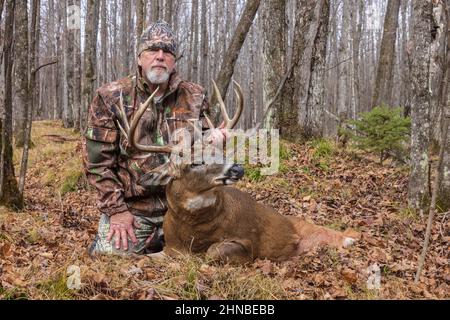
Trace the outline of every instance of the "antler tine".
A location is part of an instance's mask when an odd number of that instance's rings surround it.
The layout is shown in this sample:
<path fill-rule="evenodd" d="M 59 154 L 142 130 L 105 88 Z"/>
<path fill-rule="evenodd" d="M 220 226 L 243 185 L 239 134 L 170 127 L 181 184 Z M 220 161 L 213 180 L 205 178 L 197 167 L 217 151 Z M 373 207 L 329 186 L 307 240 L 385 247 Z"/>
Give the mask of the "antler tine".
<path fill-rule="evenodd" d="M 119 104 L 118 110 L 119 114 L 119 117 L 122 121 L 125 127 L 125 130 L 122 126 L 118 120 L 117 122 L 119 128 L 126 138 L 128 139 L 129 125 L 125 110 L 124 111 L 123 100 L 123 95 L 122 91 L 120 91 Z"/>
<path fill-rule="evenodd" d="M 170 153 L 173 151 L 173 147 L 170 145 L 161 146 L 149 145 L 143 145 L 139 144 L 136 140 L 136 131 L 137 125 L 147 108 L 153 99 L 154 95 L 156 94 L 160 87 L 158 87 L 143 104 L 141 104 L 133 117 L 128 133 L 129 140 L 132 146 L 137 149 L 141 151 L 148 152 L 155 152 Z"/>
<path fill-rule="evenodd" d="M 210 119 L 205 113 L 204 115 L 205 119 L 207 122 L 210 129 L 214 129 L 215 127 L 213 123 Z"/>
<path fill-rule="evenodd" d="M 222 98 L 219 90 L 214 80 L 212 80 L 213 85 L 214 93 L 215 94 L 221 110 L 222 115 L 226 124 L 230 121 L 230 119 L 226 110 L 226 108 L 224 102 Z"/>
<path fill-rule="evenodd" d="M 244 104 L 244 100 L 241 87 L 237 82 L 233 80 L 233 82 L 236 87 L 234 90 L 235 93 L 237 98 L 237 104 L 236 102 L 237 107 L 234 115 L 230 122 L 228 123 L 226 128 L 228 129 L 232 129 L 237 123 L 242 113 Z"/>

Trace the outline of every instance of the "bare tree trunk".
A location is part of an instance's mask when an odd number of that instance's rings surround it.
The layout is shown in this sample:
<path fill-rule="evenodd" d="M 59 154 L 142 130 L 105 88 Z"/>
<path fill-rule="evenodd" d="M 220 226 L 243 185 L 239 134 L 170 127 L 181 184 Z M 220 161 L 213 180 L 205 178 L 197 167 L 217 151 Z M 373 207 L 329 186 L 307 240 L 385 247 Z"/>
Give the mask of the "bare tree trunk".
<path fill-rule="evenodd" d="M 286 65 L 285 60 L 287 43 L 286 34 L 286 4 L 282 1 L 273 0 L 263 1 L 262 8 L 262 26 L 264 35 L 263 40 L 263 104 L 265 107 L 273 98 L 278 88 L 278 86 L 286 71 Z M 267 128 L 272 128 L 274 124 L 280 120 L 274 117 L 283 113 L 281 97 L 276 99 L 268 113 L 264 126 Z"/>
<path fill-rule="evenodd" d="M 74 33 L 74 59 L 73 57 L 74 65 L 74 84 L 73 88 L 74 92 L 73 94 L 74 104 L 74 128 L 77 132 L 82 130 L 81 124 L 82 120 L 82 115 L 81 80 L 82 76 L 81 63 L 81 29 L 75 29 L 70 31 Z M 80 0 L 75 0 L 74 4 L 80 7 Z"/>
<path fill-rule="evenodd" d="M 14 171 L 13 160 L 12 133 L 12 68 L 14 60 L 13 57 L 13 38 L 14 22 L 15 0 L 6 0 L 6 7 L 5 30 L 5 35 L 3 51 L 4 70 L 5 74 L 5 91 L 2 130 L 1 156 L 0 159 L 0 204 L 16 209 L 21 209 L 23 206 L 23 199 L 20 195 L 18 189 Z"/>
<path fill-rule="evenodd" d="M 441 142 L 441 148 L 444 148 L 442 163 L 442 182 L 438 187 L 437 199 L 436 200 L 441 210 L 446 211 L 450 210 L 450 139 L 447 138 L 444 142 L 444 137 L 442 133 Z M 450 114 L 450 87 L 449 89 L 450 81 L 450 5 L 448 0 L 444 5 L 446 16 L 447 29 L 446 36 L 446 62 L 447 64 L 444 77 L 441 103 L 442 109 L 441 117 L 447 117 L 447 120 L 443 120 L 444 129 L 448 130 Z"/>
<path fill-rule="evenodd" d="M 82 95 L 83 103 L 82 122 L 81 127 L 83 131 L 86 126 L 86 118 L 88 107 L 93 98 L 95 80 L 97 76 L 96 71 L 97 40 L 99 11 L 99 2 L 95 0 L 87 0 L 87 21 L 84 38 L 85 42 L 84 46 L 85 50 L 84 61 L 85 70 L 84 74 Z"/>
<path fill-rule="evenodd" d="M 28 1 L 19 1 L 16 3 L 15 14 L 16 14 L 15 21 L 15 28 L 16 54 L 15 52 L 16 60 L 15 68 L 16 70 L 15 76 L 16 80 L 16 92 L 18 99 L 18 104 L 15 109 L 19 112 L 16 113 L 16 124 L 14 129 L 15 147 L 23 147 L 25 138 L 25 130 L 27 121 L 29 94 L 28 86 L 29 80 L 29 64 L 28 27 Z"/>
<path fill-rule="evenodd" d="M 159 20 L 160 16 L 159 15 L 160 10 L 159 1 L 157 0 L 150 0 L 151 2 L 151 19 L 150 23 L 153 23 Z"/>
<path fill-rule="evenodd" d="M 146 7 L 145 0 L 136 0 L 136 15 L 137 19 L 136 26 L 136 49 L 138 44 L 138 43 L 145 26 L 145 12 L 144 8 Z"/>
<path fill-rule="evenodd" d="M 353 17 L 354 19 L 352 23 L 353 27 L 353 40 L 353 58 L 353 78 L 354 98 L 353 96 L 354 104 L 360 113 L 363 109 L 361 105 L 361 98 L 360 75 L 360 70 L 361 48 L 360 50 L 361 43 L 362 29 L 365 6 L 364 0 L 356 0 L 357 7 L 355 4 Z"/>
<path fill-rule="evenodd" d="M 38 43 L 40 28 L 39 26 L 40 22 L 40 0 L 33 0 L 32 5 L 32 17 L 30 40 L 30 75 L 28 103 L 28 111 L 24 145 L 21 163 L 19 181 L 19 191 L 22 198 L 23 196 L 28 159 L 28 154 L 30 142 L 34 107 L 36 99 L 34 94 L 36 86 L 36 74 L 37 58 L 39 55 L 39 47 Z"/>
<path fill-rule="evenodd" d="M 318 22 L 317 31 L 314 40 L 310 65 L 310 79 L 307 96 L 305 122 L 303 125 L 303 134 L 307 137 L 322 136 L 323 132 L 325 91 L 324 83 L 325 81 L 325 64 L 327 44 L 328 27 L 330 10 L 330 5 L 329 0 L 322 0 L 318 2 L 319 9 L 317 18 Z"/>
<path fill-rule="evenodd" d="M 299 114 L 300 108 L 300 101 L 306 85 L 301 81 L 304 74 L 305 64 L 310 62 L 306 57 L 305 52 L 310 43 L 308 36 L 310 28 L 311 22 L 314 18 L 314 10 L 316 6 L 316 1 L 308 0 L 296 1 L 295 18 L 295 24 L 292 42 L 292 50 L 289 74 L 282 92 L 282 106 L 283 110 L 281 112 L 277 111 L 278 115 L 278 119 L 276 126 L 280 131 L 280 135 L 283 139 L 294 140 L 302 133 Z"/>
<path fill-rule="evenodd" d="M 165 0 L 164 21 L 165 21 L 170 25 L 172 25 L 173 9 L 173 1 L 171 0 Z"/>
<path fill-rule="evenodd" d="M 103 84 L 108 82 L 108 69 L 107 65 L 108 61 L 108 41 L 107 18 L 107 5 L 106 0 L 102 0 L 101 5 L 101 62 L 102 67 L 101 70 L 102 71 L 100 75 L 101 79 L 100 83 Z M 138 5 L 143 3 L 145 0 L 138 0 Z M 139 24 L 139 14 L 138 16 L 138 26 Z M 142 29 L 141 32 L 142 34 Z"/>
<path fill-rule="evenodd" d="M 411 111 L 412 128 L 411 133 L 411 168 L 408 199 L 410 207 L 421 210 L 426 206 L 429 201 L 429 194 L 428 190 L 429 178 L 429 161 L 428 150 L 430 138 L 430 122 L 429 118 L 430 106 L 429 74 L 431 33 L 432 11 L 433 7 L 431 2 L 419 0 L 414 0 L 414 24 L 412 62 L 412 74 L 413 96 Z"/>
<path fill-rule="evenodd" d="M 230 44 L 225 54 L 216 82 L 220 93 L 223 99 L 225 96 L 234 71 L 234 67 L 240 51 L 260 4 L 260 0 L 247 0 L 244 10 L 241 16 Z M 210 102 L 214 109 L 216 104 L 216 100 L 211 100 Z M 216 123 L 219 115 L 217 112 L 214 116 Z"/>
<path fill-rule="evenodd" d="M 117 32 L 118 28 L 117 21 L 118 20 L 117 15 L 117 0 L 114 0 L 114 1 L 111 7 L 111 11 L 112 25 L 113 23 L 112 30 L 112 46 L 110 46 L 112 52 L 111 53 L 112 57 L 111 62 L 111 77 L 112 79 L 116 79 L 118 78 L 119 70 L 119 56 L 118 58 L 119 52 L 118 54 L 120 48 L 116 45 L 118 42 L 118 37 Z"/>
<path fill-rule="evenodd" d="M 349 38 L 350 30 L 350 5 L 349 1 L 343 1 L 343 12 L 342 23 L 341 36 L 339 46 L 339 60 L 344 61 L 339 67 L 338 90 L 337 109 L 338 116 L 341 122 L 348 118 L 349 114 L 348 110 L 349 102 L 349 90 L 350 68 L 350 60 L 349 62 L 350 54 Z"/>
<path fill-rule="evenodd" d="M 206 0 L 202 0 L 201 21 L 201 52 L 200 75 L 200 83 L 205 86 L 206 86 L 207 79 L 208 53 L 208 33 L 206 19 L 207 11 L 207 7 Z"/>
<path fill-rule="evenodd" d="M 422 270 L 424 266 L 426 255 L 430 240 L 432 226 L 438 200 L 441 199 L 448 203 L 446 207 L 441 207 L 442 210 L 447 210 L 449 207 L 450 189 L 447 189 L 447 194 L 442 194 L 444 183 L 441 187 L 441 180 L 449 179 L 449 172 L 444 170 L 449 168 L 447 163 L 447 168 L 445 168 L 445 160 L 448 160 L 449 147 L 450 143 L 448 143 L 448 134 L 450 115 L 450 106 L 448 102 L 450 67 L 450 25 L 449 8 L 446 6 L 447 20 L 447 36 L 446 59 L 446 65 L 444 71 L 443 86 L 443 95 L 446 99 L 441 102 L 442 115 L 440 119 L 441 143 L 437 167 L 435 175 L 434 188 L 432 194 L 431 203 L 428 218 L 427 225 L 423 247 L 414 281 L 416 283 L 419 281 Z M 447 152 L 447 158 L 445 155 Z"/>
<path fill-rule="evenodd" d="M 386 105 L 391 105 L 391 95 L 393 84 L 395 57 L 395 51 L 396 37 L 398 25 L 398 20 L 400 4 L 400 0 L 389 0 L 385 16 L 384 24 L 384 28 L 378 65 L 377 75 L 375 85 L 372 102 L 373 106 Z"/>
<path fill-rule="evenodd" d="M 123 77 L 129 74 L 129 60 L 128 53 L 129 47 L 128 49 L 129 44 L 128 23 L 127 17 L 129 16 L 129 11 L 131 10 L 130 5 L 131 7 L 131 1 L 122 1 L 122 8 L 121 12 L 122 20 L 121 18 L 120 40 L 121 62 L 122 66 L 120 72 L 120 76 Z"/>
<path fill-rule="evenodd" d="M 63 64 L 63 123 L 65 128 L 73 127 L 74 123 L 73 118 L 73 54 L 73 44 L 72 33 L 68 31 L 67 24 L 67 2 L 63 0 L 62 15 L 62 22 L 63 26 L 62 30 L 63 46 L 62 44 Z"/>

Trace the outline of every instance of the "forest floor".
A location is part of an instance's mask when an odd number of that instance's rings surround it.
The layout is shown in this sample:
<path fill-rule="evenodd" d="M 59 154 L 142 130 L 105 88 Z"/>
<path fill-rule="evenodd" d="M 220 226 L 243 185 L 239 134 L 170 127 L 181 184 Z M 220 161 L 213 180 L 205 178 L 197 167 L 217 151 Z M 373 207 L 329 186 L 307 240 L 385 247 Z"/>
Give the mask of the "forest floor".
<path fill-rule="evenodd" d="M 33 124 L 33 141 L 36 145 L 31 151 L 25 195 L 26 208 L 18 213 L 0 207 L 0 299 L 446 299 L 450 298 L 450 270 L 448 262 L 450 220 L 448 214 L 440 213 L 436 215 L 425 266 L 419 285 L 412 284 L 425 233 L 426 219 L 408 208 L 406 203 L 408 178 L 408 168 L 387 163 L 382 166 L 376 162 L 376 157 L 349 150 L 341 151 L 332 143 L 324 140 L 295 144 L 283 143 L 281 171 L 276 176 L 262 177 L 257 167 L 247 168 L 246 177 L 236 186 L 250 193 L 257 200 L 274 207 L 282 214 L 303 216 L 318 224 L 341 230 L 352 228 L 362 233 L 362 239 L 345 251 L 323 248 L 283 263 L 260 261 L 245 267 L 219 266 L 208 263 L 203 257 L 189 255 L 165 261 L 152 260 L 144 256 L 127 258 L 111 256 L 92 258 L 87 254 L 87 248 L 95 236 L 99 214 L 96 208 L 96 193 L 87 186 L 82 174 L 80 135 L 62 127 L 59 122 L 40 121 Z M 369 268 L 375 264 L 381 268 L 381 284 L 379 289 L 368 288 Z M 66 279 L 80 268 L 81 289 L 68 289 Z M 21 149 L 15 151 L 15 163 L 19 164 Z"/>

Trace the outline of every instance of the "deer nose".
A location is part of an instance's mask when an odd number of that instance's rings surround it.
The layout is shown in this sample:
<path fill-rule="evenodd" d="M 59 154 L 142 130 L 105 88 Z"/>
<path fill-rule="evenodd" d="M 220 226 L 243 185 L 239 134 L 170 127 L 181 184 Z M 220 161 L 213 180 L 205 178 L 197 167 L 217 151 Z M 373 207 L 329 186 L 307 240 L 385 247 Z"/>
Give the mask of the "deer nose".
<path fill-rule="evenodd" d="M 232 177 L 238 179 L 242 178 L 244 175 L 244 169 L 241 165 L 235 164 L 234 163 L 230 169 L 229 169 L 227 173 Z"/>

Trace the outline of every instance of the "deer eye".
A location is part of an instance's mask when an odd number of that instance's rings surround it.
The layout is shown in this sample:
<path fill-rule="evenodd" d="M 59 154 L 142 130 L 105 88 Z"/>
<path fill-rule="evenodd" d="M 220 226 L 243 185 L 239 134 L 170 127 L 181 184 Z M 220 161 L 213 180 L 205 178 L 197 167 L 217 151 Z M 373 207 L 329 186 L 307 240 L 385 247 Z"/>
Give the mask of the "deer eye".
<path fill-rule="evenodd" d="M 189 166 L 192 168 L 198 167 L 203 165 L 204 164 L 200 164 L 196 163 L 198 164 L 193 163 Z"/>

